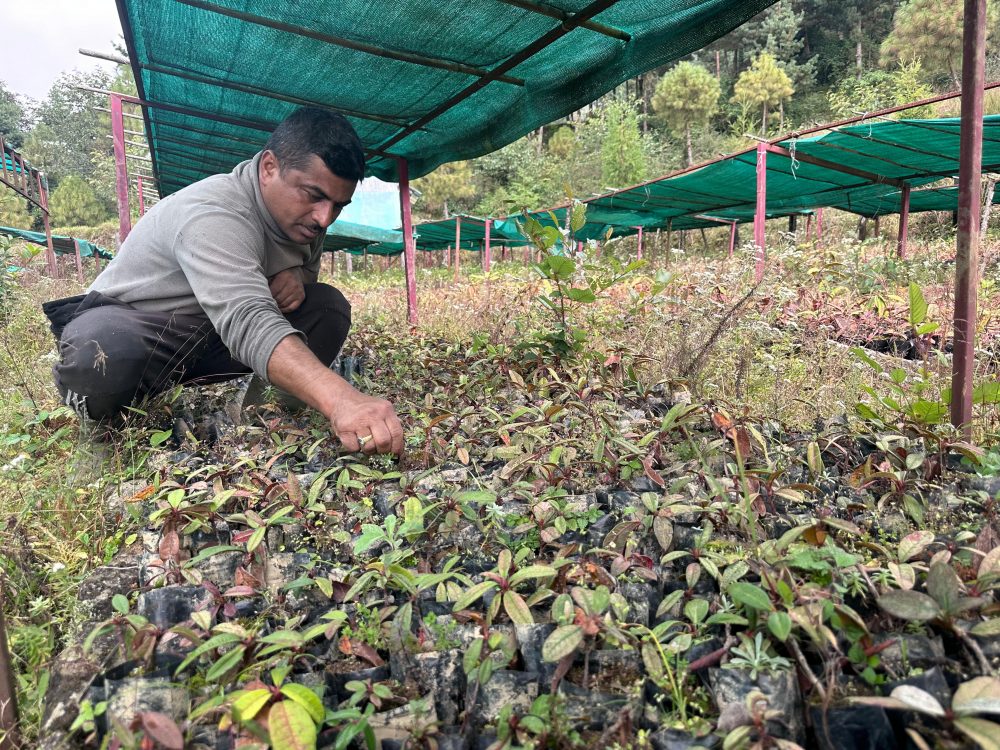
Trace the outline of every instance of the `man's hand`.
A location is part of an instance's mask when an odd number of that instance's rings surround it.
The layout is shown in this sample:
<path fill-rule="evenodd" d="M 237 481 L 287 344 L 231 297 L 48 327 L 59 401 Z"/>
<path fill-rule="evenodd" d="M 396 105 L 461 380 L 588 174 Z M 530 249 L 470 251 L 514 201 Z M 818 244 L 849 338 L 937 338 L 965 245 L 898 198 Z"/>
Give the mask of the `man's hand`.
<path fill-rule="evenodd" d="M 298 397 L 321 412 L 330 421 L 333 432 L 348 451 L 362 450 L 366 453 L 394 453 L 401 456 L 404 446 L 402 426 L 390 402 L 361 393 L 317 359 L 298 337 L 290 334 L 279 342 L 268 363 L 268 378 L 275 385 Z"/>
<path fill-rule="evenodd" d="M 296 268 L 291 268 L 279 272 L 270 279 L 269 284 L 270 292 L 277 303 L 282 313 L 289 313 L 297 309 L 305 299 L 305 292 L 300 271 Z"/>
<path fill-rule="evenodd" d="M 403 448 L 403 429 L 391 403 L 385 400 L 369 396 L 352 389 L 353 393 L 346 393 L 337 403 L 332 413 L 328 415 L 334 433 L 346 449 L 353 452 L 359 449 L 368 454 L 379 453 L 390 453 L 401 455 Z"/>

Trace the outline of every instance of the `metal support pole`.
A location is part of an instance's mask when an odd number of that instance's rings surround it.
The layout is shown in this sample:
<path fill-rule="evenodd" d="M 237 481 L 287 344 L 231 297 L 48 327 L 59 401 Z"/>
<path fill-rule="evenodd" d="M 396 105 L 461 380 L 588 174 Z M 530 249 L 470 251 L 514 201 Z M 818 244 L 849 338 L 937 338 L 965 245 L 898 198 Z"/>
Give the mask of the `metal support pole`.
<path fill-rule="evenodd" d="M 455 255 L 454 260 L 454 283 L 459 282 L 460 266 L 461 217 L 456 215 Z"/>
<path fill-rule="evenodd" d="M 122 96 L 111 94 L 110 100 L 113 142 L 116 176 L 116 192 L 119 217 L 119 244 L 124 242 L 130 231 L 131 225 L 128 191 L 129 184 L 127 170 L 124 140 L 124 129 L 122 113 Z"/>
<path fill-rule="evenodd" d="M 39 193 L 39 201 L 42 207 L 43 221 L 46 237 L 46 262 L 50 277 L 54 278 L 58 278 L 59 276 L 52 238 L 50 216 L 47 199 L 47 191 L 43 176 L 39 171 L 36 175 Z"/>
<path fill-rule="evenodd" d="M 730 224 L 730 233 L 729 240 L 728 257 L 732 258 L 734 253 L 736 237 L 737 225 L 737 221 L 732 221 Z"/>
<path fill-rule="evenodd" d="M 817 217 L 816 224 L 816 238 L 817 242 L 822 241 L 823 227 L 823 207 L 817 208 L 816 217 Z"/>
<path fill-rule="evenodd" d="M 489 273 L 491 266 L 491 229 L 492 219 L 488 216 L 485 220 L 485 241 L 483 261 L 485 273 Z"/>
<path fill-rule="evenodd" d="M 808 214 L 806 218 L 805 240 L 808 242 L 810 238 L 811 234 L 812 220 L 812 214 Z"/>
<path fill-rule="evenodd" d="M 142 217 L 145 212 L 145 208 L 143 186 L 143 177 L 141 174 L 137 176 L 137 192 L 139 208 L 139 216 Z"/>
<path fill-rule="evenodd" d="M 637 238 L 637 260 L 643 260 L 643 227 L 639 226 L 640 227 L 636 227 L 638 231 Z"/>
<path fill-rule="evenodd" d="M 99 275 L 102 269 L 101 266 L 101 262 L 99 253 L 95 251 L 93 255 L 95 265 L 96 273 Z"/>
<path fill-rule="evenodd" d="M 986 0 L 964 0 L 963 49 L 958 216 L 956 252 L 956 285 L 954 315 L 954 344 L 951 407 L 951 420 L 953 425 L 963 430 L 967 438 L 971 437 L 974 354 L 974 342 L 977 314 L 979 232 L 983 119 L 983 96 L 985 57 Z"/>
<path fill-rule="evenodd" d="M 418 320 L 415 272 L 415 240 L 413 234 L 409 180 L 408 173 L 408 163 L 406 159 L 400 158 L 398 162 L 400 200 L 402 221 L 402 227 L 404 238 L 404 250 L 403 254 L 407 299 L 407 320 L 409 324 L 416 325 Z"/>
<path fill-rule="evenodd" d="M 763 277 L 764 267 L 766 260 L 765 235 L 766 205 L 766 177 L 767 143 L 759 142 L 757 146 L 756 183 L 756 207 L 754 221 L 754 241 L 756 248 L 755 280 L 759 282 Z"/>
<path fill-rule="evenodd" d="M 899 220 L 897 238 L 897 258 L 904 258 L 906 255 L 908 235 L 908 224 L 910 209 L 910 186 L 907 185 L 902 188 L 901 195 L 901 208 L 899 216 Z"/>
<path fill-rule="evenodd" d="M 84 277 L 79 243 L 77 239 L 73 238 L 75 262 L 78 280 L 80 284 L 84 284 Z"/>

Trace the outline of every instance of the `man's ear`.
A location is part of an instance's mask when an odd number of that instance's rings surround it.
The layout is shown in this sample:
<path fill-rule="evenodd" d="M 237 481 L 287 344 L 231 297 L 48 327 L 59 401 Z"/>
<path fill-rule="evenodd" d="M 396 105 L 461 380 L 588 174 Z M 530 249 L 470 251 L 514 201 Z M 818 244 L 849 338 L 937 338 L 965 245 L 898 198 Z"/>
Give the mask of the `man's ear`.
<path fill-rule="evenodd" d="M 259 164 L 259 177 L 263 185 L 269 183 L 277 177 L 280 170 L 280 166 L 277 158 L 273 152 L 269 150 L 265 150 L 262 155 Z"/>

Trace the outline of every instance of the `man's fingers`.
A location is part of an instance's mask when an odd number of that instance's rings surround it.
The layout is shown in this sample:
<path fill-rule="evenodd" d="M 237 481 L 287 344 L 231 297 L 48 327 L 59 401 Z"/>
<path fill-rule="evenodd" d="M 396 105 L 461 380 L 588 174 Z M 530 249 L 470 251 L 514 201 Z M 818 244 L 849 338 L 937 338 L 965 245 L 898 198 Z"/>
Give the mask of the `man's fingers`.
<path fill-rule="evenodd" d="M 381 453 L 387 453 L 391 450 L 392 439 L 388 429 L 384 423 L 374 423 L 370 426 L 372 439 L 365 444 L 362 449 L 366 453 L 371 454 L 376 452 Z"/>
<path fill-rule="evenodd" d="M 395 414 L 392 419 L 387 421 L 388 430 L 391 438 L 391 444 L 390 451 L 394 454 L 398 456 L 402 455 L 404 444 L 404 436 L 402 426 Z"/>

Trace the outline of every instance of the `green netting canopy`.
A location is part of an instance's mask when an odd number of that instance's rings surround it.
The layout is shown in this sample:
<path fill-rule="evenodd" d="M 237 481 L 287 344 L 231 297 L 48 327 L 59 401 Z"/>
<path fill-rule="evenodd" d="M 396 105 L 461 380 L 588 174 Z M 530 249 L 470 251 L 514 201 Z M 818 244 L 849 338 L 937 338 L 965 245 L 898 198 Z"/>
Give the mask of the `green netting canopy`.
<path fill-rule="evenodd" d="M 357 253 L 363 252 L 366 247 L 382 243 L 402 243 L 402 234 L 398 231 L 354 223 L 341 220 L 336 220 L 327 230 L 324 242 L 324 251 L 335 251 L 339 250 Z"/>
<path fill-rule="evenodd" d="M 369 172 L 386 180 L 397 180 L 397 156 L 408 160 L 410 178 L 422 176 L 442 163 L 475 157 L 498 149 L 534 129 L 582 107 L 628 79 L 700 49 L 772 4 L 774 0 L 463 0 L 298 0 L 292 4 L 257 0 L 118 0 L 119 13 L 140 98 L 167 108 L 146 107 L 147 133 L 161 195 L 166 195 L 202 177 L 225 170 L 258 151 L 275 125 L 298 106 L 312 104 L 340 111 L 350 119 L 369 151 Z"/>
<path fill-rule="evenodd" d="M 52 234 L 53 249 L 57 255 L 74 255 L 76 251 L 74 243 L 78 244 L 81 257 L 92 257 L 96 255 L 102 259 L 111 260 L 114 256 L 110 252 L 85 239 Z M 0 235 L 8 235 L 28 242 L 47 247 L 46 234 L 27 230 L 0 226 Z"/>
<path fill-rule="evenodd" d="M 932 187 L 937 182 L 958 175 L 960 123 L 956 117 L 931 120 L 879 121 L 847 126 L 810 138 L 784 138 L 775 143 L 788 154 L 767 153 L 766 218 L 808 213 L 823 207 L 833 207 L 870 217 L 900 212 L 902 184 L 911 186 L 910 211 L 956 210 L 958 189 Z M 728 222 L 750 222 L 755 217 L 757 150 L 750 149 L 705 165 L 587 200 L 587 224 L 576 234 L 580 240 L 635 234 L 639 227 L 648 230 L 671 228 L 677 230 L 708 227 Z M 982 171 L 1000 171 L 1000 114 L 984 117 Z M 552 224 L 552 214 L 561 226 L 565 225 L 566 206 L 529 214 L 544 224 Z M 505 220 L 503 227 L 514 227 L 514 218 Z"/>

